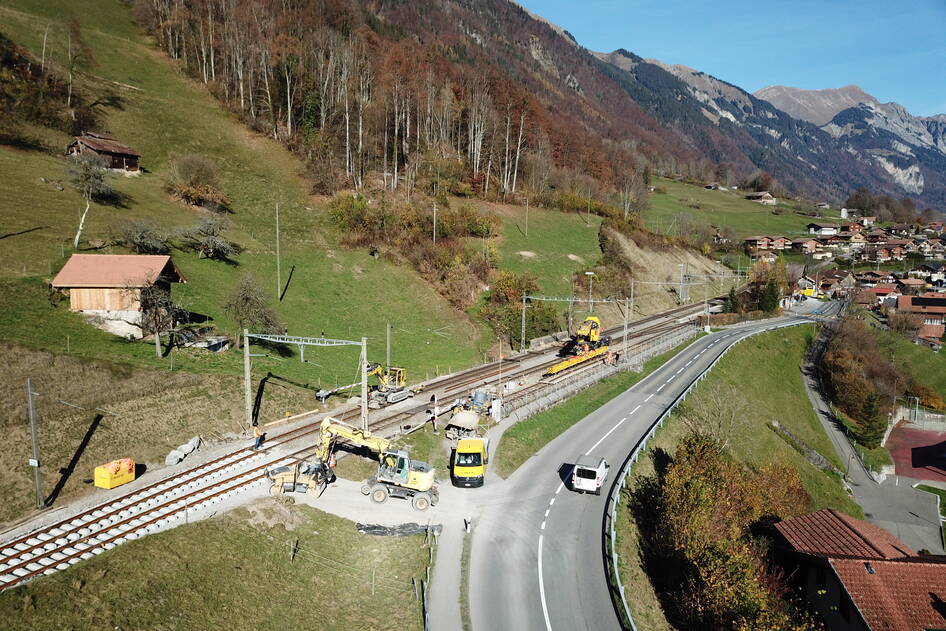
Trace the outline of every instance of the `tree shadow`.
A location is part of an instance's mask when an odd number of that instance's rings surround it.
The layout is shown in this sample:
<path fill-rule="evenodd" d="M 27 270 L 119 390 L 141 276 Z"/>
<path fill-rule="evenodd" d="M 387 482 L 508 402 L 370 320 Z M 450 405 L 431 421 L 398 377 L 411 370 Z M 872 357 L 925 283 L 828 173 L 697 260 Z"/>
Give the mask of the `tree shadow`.
<path fill-rule="evenodd" d="M 103 414 L 96 414 L 67 466 L 59 470 L 60 478 L 52 491 L 45 501 L 45 506 L 51 506 L 56 500 L 62 491 L 66 483 L 74 472 L 78 463 L 87 447 L 92 437 L 98 428 L 103 418 Z"/>
<path fill-rule="evenodd" d="M 0 130 L 0 145 L 9 147 L 16 149 L 25 151 L 46 152 L 46 148 L 39 139 L 20 133 L 16 130 Z"/>
<path fill-rule="evenodd" d="M 911 448 L 911 467 L 919 469 L 928 469 L 942 474 L 946 474 L 946 440 L 939 443 Z"/>
<path fill-rule="evenodd" d="M 0 235 L 0 240 L 5 239 L 11 237 L 18 236 L 51 227 L 49 226 L 36 226 L 34 227 L 22 230 L 16 232 L 12 232 Z"/>
<path fill-rule="evenodd" d="M 285 284 L 282 291 L 279 296 L 279 300 L 281 303 L 286 294 L 290 285 L 291 281 L 293 277 L 296 266 L 292 265 L 291 269 Z"/>

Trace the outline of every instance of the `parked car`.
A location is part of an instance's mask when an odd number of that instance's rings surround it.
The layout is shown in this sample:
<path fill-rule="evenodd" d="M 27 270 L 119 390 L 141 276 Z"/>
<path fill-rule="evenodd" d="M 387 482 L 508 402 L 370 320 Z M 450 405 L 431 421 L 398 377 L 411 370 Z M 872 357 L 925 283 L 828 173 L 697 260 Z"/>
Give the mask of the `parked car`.
<path fill-rule="evenodd" d="M 610 466 L 603 458 L 597 458 L 589 456 L 580 456 L 577 460 L 573 468 L 571 479 L 571 489 L 578 492 L 592 492 L 600 496 L 600 491 L 609 474 Z"/>

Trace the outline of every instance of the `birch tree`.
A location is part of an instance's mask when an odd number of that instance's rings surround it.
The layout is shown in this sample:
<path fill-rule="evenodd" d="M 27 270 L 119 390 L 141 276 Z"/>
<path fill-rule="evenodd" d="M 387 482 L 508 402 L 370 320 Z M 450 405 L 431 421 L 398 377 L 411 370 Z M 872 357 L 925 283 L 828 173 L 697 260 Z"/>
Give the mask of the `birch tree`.
<path fill-rule="evenodd" d="M 70 182 L 83 196 L 85 203 L 85 208 L 80 213 L 78 227 L 73 242 L 73 248 L 78 249 L 82 231 L 93 200 L 101 196 L 105 196 L 113 192 L 106 179 L 105 163 L 103 159 L 96 155 L 77 155 L 67 171 L 67 175 Z"/>

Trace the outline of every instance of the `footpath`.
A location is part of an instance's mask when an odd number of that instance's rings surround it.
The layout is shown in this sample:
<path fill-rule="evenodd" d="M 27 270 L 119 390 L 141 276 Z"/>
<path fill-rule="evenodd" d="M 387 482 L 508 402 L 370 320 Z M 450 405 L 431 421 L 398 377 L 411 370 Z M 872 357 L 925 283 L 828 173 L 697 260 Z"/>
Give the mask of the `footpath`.
<path fill-rule="evenodd" d="M 843 426 L 833 413 L 821 394 L 815 365 L 821 349 L 817 349 L 806 358 L 803 368 L 803 378 L 809 398 L 842 463 L 849 463 L 847 478 L 854 499 L 862 508 L 868 521 L 887 530 L 917 552 L 924 549 L 934 554 L 946 554 L 944 546 L 939 514 L 935 496 L 915 489 L 911 485 L 921 481 L 894 475 L 878 483 L 862 464 L 844 433 Z"/>

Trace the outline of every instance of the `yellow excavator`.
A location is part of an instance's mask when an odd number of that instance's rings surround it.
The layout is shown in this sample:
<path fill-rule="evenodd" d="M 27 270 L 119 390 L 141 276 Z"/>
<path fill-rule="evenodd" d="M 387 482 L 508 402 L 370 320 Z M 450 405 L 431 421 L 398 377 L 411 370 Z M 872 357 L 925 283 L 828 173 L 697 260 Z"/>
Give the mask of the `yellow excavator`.
<path fill-rule="evenodd" d="M 340 439 L 365 448 L 379 455 L 379 468 L 376 474 L 362 483 L 362 493 L 377 503 L 383 503 L 390 497 L 409 499 L 416 510 L 423 511 L 439 502 L 439 493 L 434 483 L 435 470 L 427 463 L 411 460 L 408 453 L 403 450 L 391 450 L 391 441 L 327 416 L 321 423 L 320 438 L 313 462 L 300 462 L 291 467 L 285 466 L 269 470 L 267 474 L 272 483 L 270 493 L 274 495 L 296 492 L 319 496 L 328 484 L 334 480 L 334 451 L 336 442 Z"/>
<path fill-rule="evenodd" d="M 589 315 L 559 351 L 558 356 L 566 359 L 552 366 L 546 371 L 545 376 L 552 376 L 575 366 L 600 358 L 610 365 L 618 360 L 618 355 L 609 350 L 610 337 L 601 335 L 602 327 L 599 318 Z"/>
<path fill-rule="evenodd" d="M 384 405 L 396 403 L 407 399 L 422 390 L 422 386 L 406 387 L 406 369 L 399 367 L 389 367 L 385 370 L 379 362 L 367 365 L 367 377 L 377 376 L 379 384 L 374 386 L 369 394 L 369 407 L 376 410 Z"/>
<path fill-rule="evenodd" d="M 601 335 L 602 329 L 601 322 L 599 318 L 595 316 L 589 316 L 582 323 L 571 337 L 563 346 L 559 354 L 561 356 L 573 356 L 578 355 L 610 345 L 610 337 Z"/>

